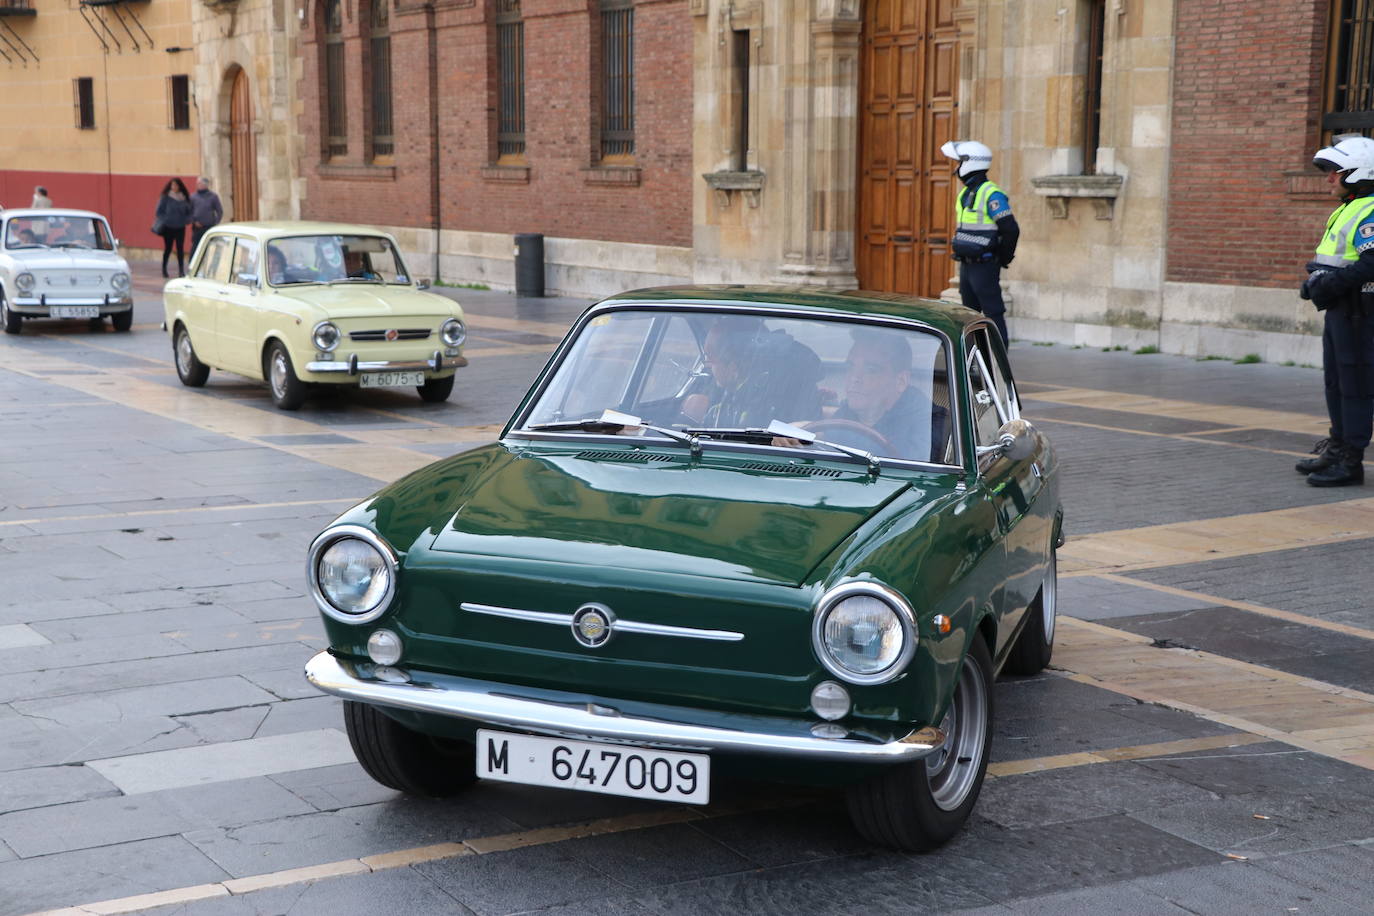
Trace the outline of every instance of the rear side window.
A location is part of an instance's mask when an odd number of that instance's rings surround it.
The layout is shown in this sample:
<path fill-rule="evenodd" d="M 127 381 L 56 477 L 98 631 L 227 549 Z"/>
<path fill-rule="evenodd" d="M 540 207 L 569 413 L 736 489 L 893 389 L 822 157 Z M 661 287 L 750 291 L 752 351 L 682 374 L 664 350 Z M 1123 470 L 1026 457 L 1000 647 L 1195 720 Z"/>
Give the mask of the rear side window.
<path fill-rule="evenodd" d="M 198 264 L 194 275 L 196 278 L 223 282 L 227 281 L 229 264 L 229 252 L 231 248 L 232 240 L 223 236 L 216 236 L 206 241 L 206 249 Z"/>

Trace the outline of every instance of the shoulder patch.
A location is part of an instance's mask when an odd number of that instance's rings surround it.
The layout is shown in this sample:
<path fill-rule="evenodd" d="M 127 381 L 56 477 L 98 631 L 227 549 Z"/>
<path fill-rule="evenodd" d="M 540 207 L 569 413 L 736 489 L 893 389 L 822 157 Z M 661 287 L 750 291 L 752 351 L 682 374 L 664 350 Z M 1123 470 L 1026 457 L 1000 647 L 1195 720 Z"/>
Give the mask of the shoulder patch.
<path fill-rule="evenodd" d="M 1002 200 L 994 196 L 989 202 L 988 206 L 990 211 L 996 211 L 1002 208 L 1003 204 Z"/>
<path fill-rule="evenodd" d="M 1358 233 L 1361 238 L 1369 238 L 1374 237 L 1374 222 L 1367 222 L 1358 228 Z"/>

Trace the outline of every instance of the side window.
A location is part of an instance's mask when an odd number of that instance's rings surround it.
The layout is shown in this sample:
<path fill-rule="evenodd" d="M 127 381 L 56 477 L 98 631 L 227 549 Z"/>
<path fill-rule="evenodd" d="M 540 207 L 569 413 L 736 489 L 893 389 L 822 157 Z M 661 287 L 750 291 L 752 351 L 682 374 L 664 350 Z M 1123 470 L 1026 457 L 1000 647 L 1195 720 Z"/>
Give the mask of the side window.
<path fill-rule="evenodd" d="M 229 259 L 227 255 L 230 247 L 230 240 L 223 236 L 216 236 L 209 240 L 205 251 L 197 265 L 194 277 L 201 279 L 222 281 L 226 279 Z"/>
<path fill-rule="evenodd" d="M 258 246 L 256 241 L 239 238 L 236 244 L 233 261 L 232 282 L 243 285 L 256 287 L 258 283 Z M 252 277 L 251 281 L 244 280 L 245 276 Z"/>
<path fill-rule="evenodd" d="M 982 356 L 1000 399 L 1006 419 L 1020 418 L 1019 400 L 1007 371 L 1005 352 L 1000 340 L 993 337 L 987 328 L 982 328 L 974 332 L 976 345 Z"/>
<path fill-rule="evenodd" d="M 998 385 L 994 370 L 989 367 L 988 355 L 991 351 L 986 337 L 979 341 L 977 332 L 965 337 L 965 347 L 971 404 L 971 416 L 977 445 L 981 446 L 995 444 L 1000 426 L 1011 417 Z"/>

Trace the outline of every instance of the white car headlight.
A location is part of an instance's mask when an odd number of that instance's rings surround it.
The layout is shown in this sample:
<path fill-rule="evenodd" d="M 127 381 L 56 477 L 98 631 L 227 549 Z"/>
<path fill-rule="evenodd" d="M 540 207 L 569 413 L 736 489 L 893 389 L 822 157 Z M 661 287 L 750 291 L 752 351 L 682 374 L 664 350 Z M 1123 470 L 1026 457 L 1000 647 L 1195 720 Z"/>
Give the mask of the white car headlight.
<path fill-rule="evenodd" d="M 876 583 L 852 582 L 837 587 L 826 594 L 817 610 L 813 630 L 813 642 L 818 658 L 826 668 L 842 680 L 862 684 L 882 683 L 900 675 L 914 654 L 917 638 L 913 612 L 905 600 L 889 589 Z"/>
<path fill-rule="evenodd" d="M 124 292 L 128 290 L 130 285 L 130 278 L 129 274 L 122 272 L 117 272 L 111 276 L 111 285 L 114 290 L 118 292 Z"/>
<path fill-rule="evenodd" d="M 312 340 L 316 348 L 325 352 L 333 351 L 339 345 L 341 338 L 341 333 L 335 324 L 329 321 L 322 321 L 315 326 L 312 332 Z"/>
<path fill-rule="evenodd" d="M 311 547 L 308 576 L 316 602 L 323 612 L 336 619 L 350 623 L 364 623 L 377 618 L 388 608 L 396 588 L 396 559 L 388 546 L 369 530 L 355 526 L 339 526 L 321 534 Z"/>
<path fill-rule="evenodd" d="M 26 294 L 30 293 L 35 288 L 36 282 L 34 275 L 28 272 L 24 272 L 16 275 L 15 280 L 16 289 L 20 292 Z"/>
<path fill-rule="evenodd" d="M 455 317 L 444 322 L 440 329 L 440 336 L 444 344 L 449 347 L 458 347 L 465 341 L 466 331 L 464 323 Z"/>

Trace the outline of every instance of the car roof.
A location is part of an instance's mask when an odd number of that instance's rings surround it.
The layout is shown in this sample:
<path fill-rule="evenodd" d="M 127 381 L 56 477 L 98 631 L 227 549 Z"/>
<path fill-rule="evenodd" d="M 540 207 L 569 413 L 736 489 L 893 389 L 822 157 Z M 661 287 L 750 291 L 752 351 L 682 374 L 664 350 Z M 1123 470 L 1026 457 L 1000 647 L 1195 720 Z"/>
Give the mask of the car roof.
<path fill-rule="evenodd" d="M 898 318 L 921 322 L 954 338 L 960 337 L 967 326 L 984 318 L 982 314 L 962 305 L 904 294 L 862 290 L 833 291 L 804 287 L 756 285 L 693 285 L 660 287 L 628 291 L 603 300 L 602 304 L 641 302 L 785 307 L 790 310 L 816 312 L 817 316 L 838 314 L 867 317 Z"/>
<path fill-rule="evenodd" d="M 44 208 L 7 208 L 0 213 L 3 218 L 24 217 L 86 217 L 106 220 L 103 215 L 93 211 L 74 209 Z"/>
<path fill-rule="evenodd" d="M 213 231 L 226 231 L 237 232 L 265 239 L 274 237 L 308 235 L 377 235 L 390 237 L 390 234 L 374 226 L 316 221 L 288 221 L 282 220 L 221 223 L 213 227 Z"/>

